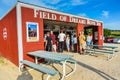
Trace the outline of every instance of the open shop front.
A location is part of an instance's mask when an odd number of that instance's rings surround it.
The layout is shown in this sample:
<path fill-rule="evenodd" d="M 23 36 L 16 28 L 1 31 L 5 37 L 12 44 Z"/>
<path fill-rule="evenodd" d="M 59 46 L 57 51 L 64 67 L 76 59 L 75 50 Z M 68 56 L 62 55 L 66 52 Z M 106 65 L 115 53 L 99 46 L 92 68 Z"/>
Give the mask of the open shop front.
<path fill-rule="evenodd" d="M 73 51 L 72 42 L 72 38 L 71 37 L 75 35 L 76 35 L 78 39 L 79 35 L 79 32 L 84 31 L 85 36 L 87 36 L 89 32 L 92 34 L 92 38 L 93 44 L 98 44 L 102 45 L 102 40 L 101 42 L 102 38 L 102 32 L 100 31 L 103 31 L 99 29 L 102 29 L 100 27 L 96 25 L 92 25 L 82 24 L 70 22 L 57 21 L 44 19 L 43 23 L 44 21 L 44 37 L 46 33 L 52 31 L 54 32 L 52 33 L 54 33 L 56 38 L 56 42 L 58 42 L 58 36 L 61 30 L 65 30 L 64 31 L 65 34 L 69 34 L 70 38 L 70 51 Z M 79 41 L 77 41 L 77 52 L 79 52 L 79 43 L 78 45 Z M 67 50 L 66 47 L 65 43 L 64 46 L 64 50 Z M 101 33 L 101 37 L 100 35 Z M 57 43 L 56 45 L 58 45 Z"/>
<path fill-rule="evenodd" d="M 58 50 L 58 44 L 59 46 L 58 41 L 59 43 L 58 36 L 59 35 L 61 30 L 63 30 L 65 34 L 65 35 L 69 35 L 70 37 L 70 47 L 72 43 L 71 44 L 72 38 L 73 36 L 77 34 L 76 32 L 76 28 L 77 24 L 75 23 L 63 22 L 59 21 L 45 20 L 44 21 L 44 37 L 47 33 L 48 32 L 53 31 L 53 33 L 55 36 L 55 40 L 57 48 Z M 66 46 L 64 43 L 64 50 L 66 50 Z M 64 40 L 64 42 L 65 42 L 65 41 Z"/>

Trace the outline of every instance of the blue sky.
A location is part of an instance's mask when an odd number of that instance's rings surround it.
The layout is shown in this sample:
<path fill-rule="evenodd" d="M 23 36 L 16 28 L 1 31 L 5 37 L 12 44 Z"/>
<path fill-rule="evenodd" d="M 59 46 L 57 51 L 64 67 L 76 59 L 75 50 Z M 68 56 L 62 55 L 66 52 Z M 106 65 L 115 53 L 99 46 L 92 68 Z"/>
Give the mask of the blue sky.
<path fill-rule="evenodd" d="M 28 3 L 38 5 L 45 7 L 54 9 L 60 11 L 61 11 L 72 14 L 86 17 L 94 19 L 100 20 L 104 22 L 104 28 L 106 28 L 116 30 L 120 30 L 120 0 L 18 0 L 26 3 Z M 7 12 L 16 4 L 17 0 L 0 0 L 0 17 L 1 19 L 6 12 Z"/>

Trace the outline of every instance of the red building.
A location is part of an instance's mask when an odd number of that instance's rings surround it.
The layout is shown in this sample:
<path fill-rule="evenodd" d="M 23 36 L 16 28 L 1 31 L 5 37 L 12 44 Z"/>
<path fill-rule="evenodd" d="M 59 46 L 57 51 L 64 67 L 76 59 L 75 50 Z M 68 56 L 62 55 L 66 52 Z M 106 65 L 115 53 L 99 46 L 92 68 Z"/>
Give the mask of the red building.
<path fill-rule="evenodd" d="M 20 61 L 24 59 L 33 60 L 32 58 L 27 55 L 27 52 L 38 50 L 43 50 L 44 48 L 44 34 L 48 31 L 53 30 L 56 35 L 57 37 L 57 35 L 61 29 L 64 29 L 66 34 L 67 33 L 71 34 L 73 33 L 77 34 L 78 37 L 79 33 L 79 32 L 84 30 L 84 31 L 89 29 L 91 30 L 93 34 L 93 38 L 94 44 L 97 44 L 102 45 L 103 43 L 103 23 L 100 21 L 95 20 L 78 16 L 54 10 L 33 5 L 27 4 L 21 2 L 17 2 L 17 4 L 3 17 L 0 21 L 0 55 L 4 56 L 5 57 L 15 64 L 18 65 L 20 65 Z"/>

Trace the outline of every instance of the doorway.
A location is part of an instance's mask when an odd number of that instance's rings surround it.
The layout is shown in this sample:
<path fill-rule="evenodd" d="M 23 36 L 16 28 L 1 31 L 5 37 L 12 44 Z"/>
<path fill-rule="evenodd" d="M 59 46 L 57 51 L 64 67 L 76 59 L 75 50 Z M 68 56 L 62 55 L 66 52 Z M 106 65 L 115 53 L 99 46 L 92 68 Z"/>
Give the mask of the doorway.
<path fill-rule="evenodd" d="M 92 35 L 93 44 L 98 44 L 98 26 L 90 25 L 85 25 L 84 30 L 85 35 L 88 35 L 89 31 Z"/>
<path fill-rule="evenodd" d="M 76 35 L 76 31 L 77 27 L 76 29 L 77 25 L 76 23 L 62 22 L 59 21 L 47 20 L 45 18 L 44 23 L 44 37 L 46 33 L 52 31 L 53 31 L 54 35 L 55 33 L 56 41 L 58 41 L 58 36 L 61 30 L 63 30 L 65 34 L 69 34 L 70 38 L 70 45 L 71 43 L 71 37 L 72 35 Z M 64 50 L 66 50 L 66 45 L 64 45 Z"/>

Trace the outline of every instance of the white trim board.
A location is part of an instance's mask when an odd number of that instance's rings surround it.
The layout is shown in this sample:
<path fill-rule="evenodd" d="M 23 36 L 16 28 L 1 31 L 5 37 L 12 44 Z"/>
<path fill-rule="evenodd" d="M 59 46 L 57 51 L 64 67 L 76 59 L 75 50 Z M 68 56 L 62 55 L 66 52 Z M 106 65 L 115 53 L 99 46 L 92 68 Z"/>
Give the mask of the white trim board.
<path fill-rule="evenodd" d="M 16 6 L 16 11 L 17 25 L 17 30 L 18 44 L 18 57 L 19 67 L 19 69 L 21 65 L 20 61 L 24 60 L 23 59 L 23 47 L 22 34 L 22 21 L 21 17 L 22 19 L 21 14 L 21 7 L 18 3 Z"/>

